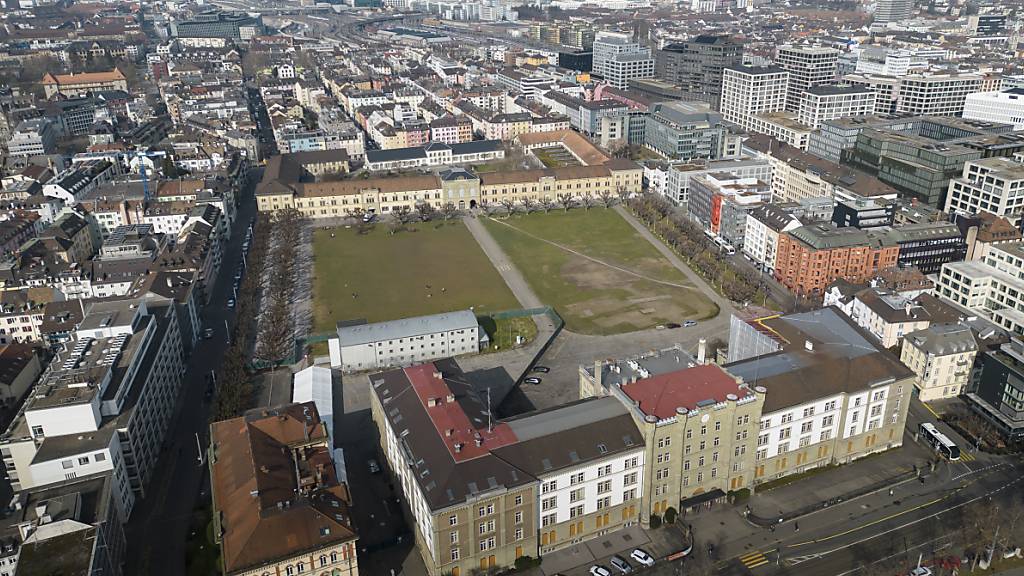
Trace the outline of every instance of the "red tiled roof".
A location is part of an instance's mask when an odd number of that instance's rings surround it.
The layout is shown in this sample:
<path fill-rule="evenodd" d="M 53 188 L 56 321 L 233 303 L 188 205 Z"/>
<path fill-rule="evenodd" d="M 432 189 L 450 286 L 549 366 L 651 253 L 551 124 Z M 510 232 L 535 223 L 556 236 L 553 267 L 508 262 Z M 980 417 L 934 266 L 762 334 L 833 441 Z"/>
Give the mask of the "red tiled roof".
<path fill-rule="evenodd" d="M 451 391 L 443 378 L 432 363 L 428 363 L 407 368 L 404 371 L 437 432 L 455 461 L 460 462 L 489 454 L 491 450 L 514 443 L 518 440 L 511 428 L 506 423 L 496 423 L 488 430 L 486 424 L 478 429 L 472 423 L 461 405 L 456 400 L 448 398 Z M 476 440 L 478 434 L 483 440 L 482 445 L 477 447 Z M 455 444 L 461 444 L 460 450 L 456 452 Z"/>
<path fill-rule="evenodd" d="M 622 386 L 622 390 L 633 400 L 639 402 L 639 407 L 644 414 L 654 416 L 660 419 L 676 416 L 679 407 L 689 410 L 695 409 L 700 401 L 710 400 L 716 403 L 726 401 L 729 393 L 740 397 L 748 395 L 746 391 L 742 390 L 736 380 L 715 364 L 707 364 L 655 376 Z"/>

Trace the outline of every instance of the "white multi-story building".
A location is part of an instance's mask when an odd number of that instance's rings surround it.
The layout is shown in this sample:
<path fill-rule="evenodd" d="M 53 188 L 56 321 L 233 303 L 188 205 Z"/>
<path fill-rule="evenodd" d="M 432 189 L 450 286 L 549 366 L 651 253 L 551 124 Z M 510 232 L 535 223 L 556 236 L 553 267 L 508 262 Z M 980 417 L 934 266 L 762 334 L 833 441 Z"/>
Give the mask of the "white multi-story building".
<path fill-rule="evenodd" d="M 352 372 L 415 364 L 440 358 L 457 356 L 479 352 L 482 340 L 487 340 L 472 311 L 466 310 L 353 326 L 339 326 L 337 330 L 338 337 L 328 340 L 332 367 Z"/>
<path fill-rule="evenodd" d="M 755 482 L 761 482 L 832 463 L 846 463 L 869 454 L 901 446 L 914 374 L 856 327 L 840 312 L 831 307 L 807 313 L 742 320 L 733 315 L 730 331 L 728 371 L 753 386 L 763 386 L 767 391 L 759 425 L 755 457 Z"/>
<path fill-rule="evenodd" d="M 982 260 L 952 262 L 943 265 L 935 290 L 937 295 L 983 315 L 1002 327 L 1018 335 L 1024 335 L 1024 245 L 1020 242 L 991 245 Z"/>
<path fill-rule="evenodd" d="M 964 391 L 971 378 L 971 373 L 978 347 L 970 327 L 957 324 L 941 324 L 907 334 L 901 349 L 901 361 L 918 375 L 914 384 L 918 388 L 920 401 L 925 402 L 956 397 Z"/>
<path fill-rule="evenodd" d="M 876 103 L 876 93 L 864 87 L 846 86 L 815 86 L 806 90 L 801 101 L 797 121 L 813 130 L 819 129 L 823 123 L 834 119 L 864 116 L 874 114 Z"/>
<path fill-rule="evenodd" d="M 1024 164 L 1006 157 L 992 157 L 965 162 L 961 176 L 950 180 L 944 212 L 951 213 L 967 214 L 986 212 L 1007 218 L 1016 226 L 1020 223 L 1024 209 Z"/>
<path fill-rule="evenodd" d="M 980 74 L 948 74 L 936 75 L 925 74 L 908 76 L 900 79 L 900 90 L 896 112 L 924 116 L 961 116 L 964 110 L 966 98 L 969 94 L 982 90 L 983 78 Z"/>
<path fill-rule="evenodd" d="M 610 85 L 619 89 L 628 89 L 630 79 L 641 79 L 652 78 L 655 73 L 655 60 L 648 47 L 641 52 L 635 53 L 616 53 L 611 56 L 605 66 L 604 80 Z"/>
<path fill-rule="evenodd" d="M 778 66 L 789 72 L 789 79 L 787 89 L 786 110 L 794 113 L 800 111 L 804 95 L 810 88 L 835 83 L 837 76 L 837 67 L 840 51 L 834 48 L 825 47 L 785 45 L 778 47 L 775 61 Z"/>
<path fill-rule="evenodd" d="M 1012 124 L 1015 130 L 1024 130 L 1024 88 L 1012 88 L 999 92 L 978 92 L 967 95 L 962 118 Z"/>
<path fill-rule="evenodd" d="M 721 112 L 725 120 L 750 130 L 754 129 L 754 117 L 760 114 L 783 111 L 786 106 L 789 72 L 777 67 L 730 66 L 724 69 L 721 108 Z"/>
<path fill-rule="evenodd" d="M 757 266 L 760 270 L 769 275 L 774 272 L 779 237 L 781 233 L 797 228 L 803 225 L 799 218 L 784 209 L 777 204 L 765 203 L 747 214 L 745 231 L 746 237 L 742 247 L 743 254 Z"/>
<path fill-rule="evenodd" d="M 867 87 L 876 93 L 875 114 L 909 114 L 927 116 L 962 116 L 966 99 L 969 94 L 985 90 L 986 79 L 980 74 L 966 73 L 944 74 L 936 74 L 928 72 L 897 76 L 870 74 L 850 74 L 843 77 L 843 81 L 850 84 Z"/>
<path fill-rule="evenodd" d="M 12 132 L 7 145 L 9 157 L 18 157 L 51 154 L 56 148 L 56 131 L 52 123 L 44 118 L 34 118 L 22 121 Z"/>
<path fill-rule="evenodd" d="M 622 33 L 602 31 L 597 33 L 593 45 L 593 53 L 592 72 L 596 75 L 603 77 L 607 74 L 607 66 L 613 55 L 631 53 L 643 53 L 645 49 L 639 42 L 635 41 L 631 33 Z M 648 56 L 651 53 L 647 49 Z"/>
<path fill-rule="evenodd" d="M 886 291 L 872 287 L 858 292 L 851 297 L 830 303 L 826 295 L 826 305 L 832 304 L 841 310 L 856 324 L 873 336 L 883 347 L 890 349 L 898 345 L 906 334 L 929 327 L 933 319 L 932 314 L 919 303 L 915 295 Z"/>
<path fill-rule="evenodd" d="M 675 204 L 685 206 L 689 201 L 690 179 L 696 176 L 719 172 L 726 172 L 742 178 L 755 178 L 768 183 L 771 178 L 771 165 L 765 160 L 744 157 L 732 160 L 711 160 L 699 163 L 687 163 L 671 164 L 664 170 L 665 176 L 665 182 L 664 195 Z"/>
<path fill-rule="evenodd" d="M 136 497 L 144 495 L 170 423 L 184 374 L 184 352 L 176 313 L 171 303 L 147 303 L 141 299 L 92 304 L 75 332 L 75 337 L 55 358 L 29 396 L 23 409 L 0 440 L 0 448 L 16 491 L 103 471 L 113 470 L 115 498 L 125 518 L 129 516 Z"/>
<path fill-rule="evenodd" d="M 757 114 L 752 117 L 748 129 L 758 133 L 770 136 L 784 143 L 801 150 L 806 150 L 809 144 L 810 137 L 813 131 L 810 127 L 797 121 L 795 114 L 790 112 L 773 112 Z"/>

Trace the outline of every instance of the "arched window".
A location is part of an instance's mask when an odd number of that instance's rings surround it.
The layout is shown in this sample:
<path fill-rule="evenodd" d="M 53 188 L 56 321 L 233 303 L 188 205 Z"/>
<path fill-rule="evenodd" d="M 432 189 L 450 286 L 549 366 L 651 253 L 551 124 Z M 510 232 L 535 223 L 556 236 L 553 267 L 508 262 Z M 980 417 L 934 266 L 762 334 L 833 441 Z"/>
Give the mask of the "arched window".
<path fill-rule="evenodd" d="M 297 572 L 302 574 L 305 570 L 305 566 L 303 562 L 299 562 L 297 565 Z"/>
<path fill-rule="evenodd" d="M 331 552 L 330 557 L 332 563 L 337 562 L 338 554 L 337 552 Z"/>
<path fill-rule="evenodd" d="M 292 576 L 294 573 L 294 568 L 291 564 L 286 567 L 286 575 L 288 576 Z"/>
<path fill-rule="evenodd" d="M 328 557 L 325 555 L 321 555 L 319 559 L 320 559 L 320 565 L 321 567 L 326 566 L 328 561 Z"/>

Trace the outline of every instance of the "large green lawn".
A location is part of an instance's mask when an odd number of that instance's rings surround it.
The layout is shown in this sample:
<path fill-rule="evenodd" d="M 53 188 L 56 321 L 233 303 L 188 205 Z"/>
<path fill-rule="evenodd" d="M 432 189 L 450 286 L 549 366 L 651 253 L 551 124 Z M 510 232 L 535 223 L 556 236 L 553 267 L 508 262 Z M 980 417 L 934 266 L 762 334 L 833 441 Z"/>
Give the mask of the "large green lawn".
<path fill-rule="evenodd" d="M 683 274 L 674 267 L 613 210 L 596 208 L 587 211 L 580 209 L 517 216 L 506 220 L 486 219 L 484 223 L 492 235 L 522 272 L 542 301 L 555 307 L 572 331 L 589 334 L 610 334 L 650 328 L 659 324 L 712 317 L 718 313 L 717 306 L 690 284 Z M 550 241 L 580 253 L 574 254 L 544 241 Z"/>
<path fill-rule="evenodd" d="M 374 322 L 471 308 L 478 314 L 520 307 L 518 302 L 461 221 L 410 225 L 414 229 L 389 235 L 384 225 L 378 225 L 368 234 L 360 235 L 354 228 L 317 229 L 314 236 L 314 328 L 316 332 L 332 331 L 339 320 L 365 319 Z"/>

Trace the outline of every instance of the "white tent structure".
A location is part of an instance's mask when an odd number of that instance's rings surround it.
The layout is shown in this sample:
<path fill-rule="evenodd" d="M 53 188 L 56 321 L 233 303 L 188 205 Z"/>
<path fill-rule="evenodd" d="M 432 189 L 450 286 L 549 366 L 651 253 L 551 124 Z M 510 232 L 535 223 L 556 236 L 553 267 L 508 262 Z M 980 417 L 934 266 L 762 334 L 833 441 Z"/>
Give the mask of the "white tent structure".
<path fill-rule="evenodd" d="M 332 373 L 331 369 L 317 366 L 312 366 L 295 374 L 293 380 L 293 388 L 292 401 L 296 403 L 314 402 L 321 420 L 325 425 L 329 439 L 339 480 L 343 482 L 347 481 L 343 452 L 340 448 L 336 448 L 333 432 L 334 424 L 333 410 Z"/>

